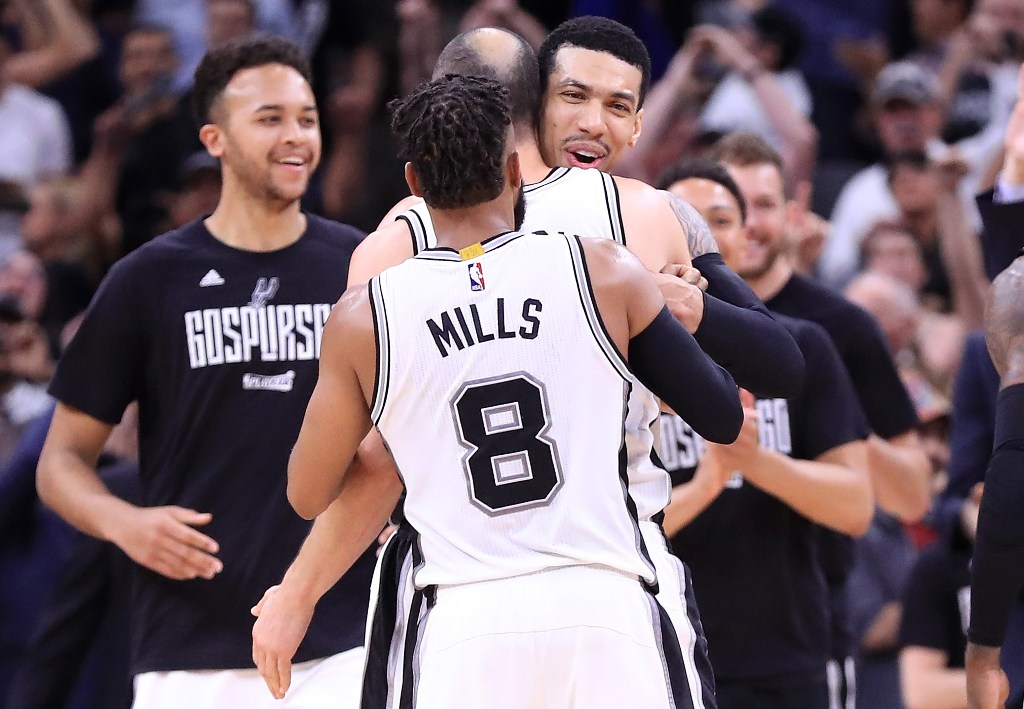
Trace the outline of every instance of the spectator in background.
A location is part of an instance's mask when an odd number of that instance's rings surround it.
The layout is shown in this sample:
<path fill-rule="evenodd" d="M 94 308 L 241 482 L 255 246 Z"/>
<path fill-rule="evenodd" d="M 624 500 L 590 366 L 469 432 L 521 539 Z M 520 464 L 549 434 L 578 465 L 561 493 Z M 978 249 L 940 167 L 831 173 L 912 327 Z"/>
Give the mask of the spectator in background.
<path fill-rule="evenodd" d="M 179 93 L 191 87 L 193 80 L 193 73 L 201 58 L 209 46 L 209 0 L 137 0 L 135 22 L 165 27 L 173 31 L 173 42 L 179 61 L 173 76 L 172 88 Z M 293 38 L 297 29 L 294 4 L 280 0 L 243 0 L 252 8 L 258 30 L 270 34 Z M 305 0 L 305 5 L 315 4 Z"/>
<path fill-rule="evenodd" d="M 873 120 L 884 155 L 888 158 L 903 153 L 925 153 L 932 163 L 955 170 L 966 169 L 958 184 L 953 185 L 964 204 L 969 225 L 974 228 L 977 222 L 973 207 L 973 194 L 998 148 L 998 140 L 993 141 L 990 131 L 959 143 L 952 149 L 941 142 L 938 137 L 942 121 L 940 86 L 935 76 L 911 62 L 896 62 L 886 67 L 878 76 L 871 98 Z M 844 286 L 856 271 L 859 242 L 875 222 L 895 217 L 899 212 L 899 206 L 889 186 L 885 164 L 880 162 L 863 169 L 851 178 L 841 191 L 832 214 L 832 232 L 820 265 L 820 275 L 830 284 Z"/>
<path fill-rule="evenodd" d="M 752 16 L 753 32 L 736 32 L 720 27 L 705 25 L 694 28 L 672 61 L 664 77 L 653 86 L 645 103 L 644 128 L 647 138 L 624 156 L 619 168 L 620 173 L 651 182 L 666 165 L 678 160 L 680 155 L 666 147 L 664 139 L 680 118 L 688 119 L 687 104 L 698 106 L 707 101 L 700 119 L 705 129 L 715 132 L 746 130 L 760 134 L 783 154 L 790 193 L 796 183 L 810 179 L 814 168 L 818 133 L 809 120 L 810 99 L 802 80 L 792 65 L 799 50 L 798 29 L 789 17 L 774 8 L 765 8 Z M 712 91 L 710 81 L 720 81 Z"/>
<path fill-rule="evenodd" d="M 900 633 L 900 665 L 903 696 L 908 709 L 963 709 L 967 707 L 966 678 L 964 658 L 970 613 L 970 580 L 969 565 L 976 531 L 982 484 L 974 485 L 970 498 L 965 501 L 960 523 L 923 552 L 911 572 L 903 596 L 903 623 Z"/>

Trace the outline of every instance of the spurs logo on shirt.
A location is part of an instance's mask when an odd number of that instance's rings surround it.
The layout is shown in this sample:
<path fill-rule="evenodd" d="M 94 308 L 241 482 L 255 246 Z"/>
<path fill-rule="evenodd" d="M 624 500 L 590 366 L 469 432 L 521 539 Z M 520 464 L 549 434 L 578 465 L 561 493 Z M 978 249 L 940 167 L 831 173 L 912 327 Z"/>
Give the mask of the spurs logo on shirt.
<path fill-rule="evenodd" d="M 274 362 L 309 361 L 319 359 L 324 325 L 333 307 L 327 303 L 305 304 L 266 304 L 276 295 L 279 285 L 279 278 L 259 278 L 249 304 L 244 306 L 231 306 L 189 311 L 184 317 L 190 367 L 196 369 L 212 366 L 255 361 Z"/>

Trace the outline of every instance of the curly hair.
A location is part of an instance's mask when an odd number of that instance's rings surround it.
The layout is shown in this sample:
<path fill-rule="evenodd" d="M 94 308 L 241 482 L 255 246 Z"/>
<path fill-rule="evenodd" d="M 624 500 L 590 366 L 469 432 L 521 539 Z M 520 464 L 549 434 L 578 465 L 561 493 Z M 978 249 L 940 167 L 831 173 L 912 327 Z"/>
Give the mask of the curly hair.
<path fill-rule="evenodd" d="M 439 209 L 453 209 L 473 206 L 497 198 L 505 187 L 504 156 L 511 121 L 507 90 L 495 81 L 481 77 L 450 74 L 421 86 L 408 97 L 392 101 L 389 105 L 392 115 L 392 129 L 401 143 L 401 157 L 410 162 L 419 180 L 424 200 L 429 206 Z"/>
<path fill-rule="evenodd" d="M 259 36 L 233 40 L 207 52 L 195 71 L 192 106 L 195 117 L 200 126 L 211 122 L 211 109 L 233 77 L 242 70 L 273 64 L 280 64 L 295 69 L 308 83 L 312 84 L 312 75 L 310 65 L 298 47 L 288 40 L 279 37 Z"/>
<path fill-rule="evenodd" d="M 538 59 L 542 94 L 546 92 L 551 74 L 555 71 L 557 51 L 567 46 L 607 53 L 637 68 L 641 73 L 641 84 L 638 99 L 638 109 L 642 106 L 651 84 L 651 61 L 646 46 L 629 27 L 608 18 L 595 16 L 583 16 L 567 20 L 554 29 L 543 42 L 538 52 Z"/>
<path fill-rule="evenodd" d="M 719 164 L 705 159 L 686 159 L 665 169 L 659 177 L 656 185 L 657 189 L 667 190 L 675 183 L 689 179 L 704 179 L 718 184 L 725 188 L 736 199 L 741 217 L 741 224 L 746 222 L 746 208 L 743 196 L 738 186 L 726 169 Z"/>

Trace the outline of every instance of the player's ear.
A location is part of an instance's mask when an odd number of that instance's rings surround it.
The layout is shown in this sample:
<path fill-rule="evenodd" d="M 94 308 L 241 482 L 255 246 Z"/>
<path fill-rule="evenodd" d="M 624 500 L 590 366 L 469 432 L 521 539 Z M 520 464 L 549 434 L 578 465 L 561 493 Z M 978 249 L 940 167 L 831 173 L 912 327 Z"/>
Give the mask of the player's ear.
<path fill-rule="evenodd" d="M 635 146 L 642 132 L 642 128 L 643 108 L 637 111 L 635 118 L 634 129 L 632 134 L 626 144 L 631 148 Z"/>
<path fill-rule="evenodd" d="M 406 162 L 404 169 L 405 179 L 412 195 L 418 197 L 424 197 L 420 187 L 419 180 L 411 163 L 412 162 Z"/>
<path fill-rule="evenodd" d="M 514 190 L 518 190 L 522 184 L 522 174 L 519 156 L 517 151 L 513 151 L 509 156 L 506 165 L 506 176 L 509 184 Z"/>
<path fill-rule="evenodd" d="M 220 127 L 214 123 L 207 123 L 200 128 L 199 133 L 199 139 L 211 155 L 218 158 L 222 157 L 224 153 L 223 138 L 223 133 Z"/>

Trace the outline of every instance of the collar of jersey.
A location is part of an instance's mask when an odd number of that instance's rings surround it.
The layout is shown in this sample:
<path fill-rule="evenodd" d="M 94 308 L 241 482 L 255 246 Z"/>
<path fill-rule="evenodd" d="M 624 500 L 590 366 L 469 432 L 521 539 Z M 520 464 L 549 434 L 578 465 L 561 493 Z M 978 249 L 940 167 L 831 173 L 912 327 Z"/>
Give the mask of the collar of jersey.
<path fill-rule="evenodd" d="M 571 168 L 565 167 L 556 167 L 551 169 L 547 175 L 543 179 L 538 182 L 530 184 L 524 186 L 524 192 L 528 193 L 546 187 L 563 178 L 569 173 Z"/>
<path fill-rule="evenodd" d="M 449 247 L 433 247 L 424 250 L 413 257 L 417 259 L 449 261 L 463 261 L 459 251 Z M 522 232 L 509 231 L 500 233 L 478 243 L 486 254 L 510 242 L 523 235 Z"/>

